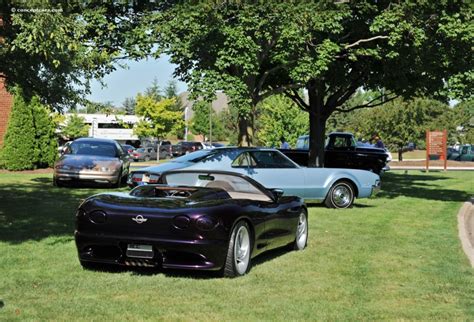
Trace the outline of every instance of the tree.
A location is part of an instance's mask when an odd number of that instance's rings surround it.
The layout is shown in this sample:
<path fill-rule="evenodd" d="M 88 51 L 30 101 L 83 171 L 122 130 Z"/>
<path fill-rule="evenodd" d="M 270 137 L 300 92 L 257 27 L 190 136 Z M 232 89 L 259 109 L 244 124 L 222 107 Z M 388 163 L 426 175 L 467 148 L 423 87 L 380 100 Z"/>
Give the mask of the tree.
<path fill-rule="evenodd" d="M 152 83 L 149 87 L 146 88 L 144 95 L 147 96 L 156 101 L 160 101 L 163 98 L 161 90 L 159 86 L 157 78 L 154 78 L 153 82 Z"/>
<path fill-rule="evenodd" d="M 349 112 L 360 108 L 377 106 L 401 96 L 407 98 L 419 95 L 426 95 L 445 100 L 449 97 L 472 96 L 474 75 L 472 71 L 472 56 L 464 54 L 471 49 L 474 31 L 470 26 L 472 19 L 472 11 L 467 3 L 459 1 L 453 3 L 439 2 L 404 1 L 396 3 L 388 1 L 351 1 L 346 3 L 320 2 L 301 6 L 299 29 L 292 29 L 296 32 L 289 45 L 291 54 L 285 77 L 305 86 L 308 93 L 308 103 L 294 90 L 289 90 L 285 93 L 310 114 L 310 145 L 309 166 L 322 166 L 324 161 L 324 141 L 327 119 L 336 111 Z M 343 105 L 359 88 L 381 90 L 381 95 L 363 104 L 344 110 Z"/>
<path fill-rule="evenodd" d="M 307 113 L 298 108 L 292 100 L 282 95 L 276 95 L 266 99 L 259 104 L 259 110 L 258 121 L 256 125 L 256 133 L 257 141 L 258 145 L 280 147 L 280 138 L 283 136 L 291 146 L 295 146 L 298 137 L 308 133 L 308 120 Z"/>
<path fill-rule="evenodd" d="M 212 107 L 211 103 L 201 100 L 199 100 L 193 103 L 193 109 L 194 113 L 190 128 L 193 134 L 201 135 L 208 140 L 216 141 L 217 140 L 222 140 L 226 138 L 224 131 L 223 124 L 221 123 L 218 115 Z"/>
<path fill-rule="evenodd" d="M 257 103 L 274 93 L 282 92 L 283 86 L 265 87 L 267 77 L 279 70 L 278 57 L 273 55 L 274 50 L 286 48 L 285 30 L 287 21 L 295 11 L 293 3 L 282 1 L 253 2 L 247 1 L 213 1 L 211 2 L 179 2 L 167 10 L 156 13 L 151 21 L 155 27 L 154 32 L 160 47 L 158 54 L 165 53 L 170 56 L 170 61 L 178 66 L 175 73 L 182 80 L 188 83 L 194 99 L 201 98 L 210 102 L 217 90 L 223 90 L 230 98 L 230 103 L 238 113 L 238 140 L 240 145 L 249 145 L 253 144 L 254 120 Z"/>
<path fill-rule="evenodd" d="M 182 112 L 172 110 L 176 103 L 174 99 L 163 99 L 158 101 L 152 96 L 138 94 L 136 101 L 136 114 L 141 116 L 145 119 L 139 122 L 134 129 L 135 134 L 142 138 L 147 137 L 164 138 L 181 126 L 184 122 Z"/>
<path fill-rule="evenodd" d="M 131 97 L 132 98 L 126 98 L 122 104 L 124 110 L 127 115 L 133 115 L 135 114 L 135 110 L 136 104 L 135 98 Z"/>
<path fill-rule="evenodd" d="M 470 27 L 472 12 L 467 2 L 374 1 L 360 1 L 338 2 L 334 1 L 296 2 L 267 1 L 263 3 L 247 1 L 214 1 L 210 3 L 179 4 L 163 12 L 158 13 L 156 33 L 162 51 L 170 55 L 172 62 L 178 65 L 176 72 L 198 95 L 211 94 L 218 89 L 224 90 L 231 98 L 231 103 L 239 108 L 239 140 L 241 144 L 251 143 L 252 122 L 256 104 L 267 96 L 283 92 L 310 114 L 310 166 L 323 166 L 324 142 L 327 118 L 336 111 L 349 112 L 354 109 L 378 106 L 399 96 L 430 95 L 438 98 L 472 96 L 473 87 L 472 55 L 466 55 L 471 49 L 474 30 Z M 360 106 L 344 109 L 343 104 L 360 88 L 382 91 L 382 95 Z M 305 87 L 305 97 L 298 89 Z"/>
<path fill-rule="evenodd" d="M 0 151 L 0 166 L 9 170 L 24 170 L 47 167 L 53 165 L 57 155 L 57 143 L 55 135 L 55 125 L 50 114 L 50 110 L 40 103 L 38 97 L 33 97 L 30 101 L 24 98 L 20 89 L 16 88 L 14 91 L 14 102 L 3 147 Z"/>
<path fill-rule="evenodd" d="M 66 124 L 62 129 L 61 131 L 63 136 L 64 136 L 72 140 L 76 139 L 76 138 L 88 136 L 89 130 L 89 126 L 85 123 L 85 119 L 82 117 L 76 114 L 71 114 L 67 119 Z"/>
<path fill-rule="evenodd" d="M 148 13 L 161 8 L 167 4 L 144 1 L 73 1 L 65 2 L 49 0 L 41 1 L 37 0 L 31 1 L 13 0 L 0 3 L 0 16 L 1 20 L 0 37 L 2 41 L 0 48 L 0 77 L 5 79 L 10 89 L 15 84 L 20 86 L 27 97 L 32 97 L 36 92 L 42 101 L 50 103 L 58 109 L 73 106 L 90 90 L 90 80 L 94 78 L 100 79 L 117 67 L 114 63 L 126 58 L 135 59 L 143 58 L 153 47 L 150 37 L 146 37 L 146 26 L 145 21 Z"/>

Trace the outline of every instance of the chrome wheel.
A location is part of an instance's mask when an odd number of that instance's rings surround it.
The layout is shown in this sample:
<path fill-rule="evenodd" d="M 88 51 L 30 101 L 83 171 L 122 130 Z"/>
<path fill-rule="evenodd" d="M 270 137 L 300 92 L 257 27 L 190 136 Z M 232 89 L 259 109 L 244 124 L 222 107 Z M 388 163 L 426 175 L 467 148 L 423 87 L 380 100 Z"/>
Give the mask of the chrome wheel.
<path fill-rule="evenodd" d="M 251 265 L 251 254 L 253 241 L 249 225 L 245 221 L 241 220 L 235 224 L 230 237 L 229 242 L 225 263 L 222 269 L 223 276 L 228 277 L 234 277 L 241 276 L 247 273 Z"/>
<path fill-rule="evenodd" d="M 300 250 L 304 249 L 306 247 L 308 235 L 308 228 L 307 217 L 305 213 L 306 212 L 302 212 L 299 217 L 298 225 L 297 228 L 295 245 L 295 249 Z"/>
<path fill-rule="evenodd" d="M 352 206 L 355 197 L 353 185 L 350 183 L 345 181 L 341 181 L 334 184 L 330 190 L 326 198 L 325 203 L 327 207 L 332 208 L 347 208 Z"/>
<path fill-rule="evenodd" d="M 234 249 L 235 266 L 237 271 L 240 275 L 244 274 L 247 270 L 249 262 L 250 254 L 250 238 L 248 230 L 245 226 L 241 226 L 238 230 L 235 238 Z"/>
<path fill-rule="evenodd" d="M 335 203 L 337 207 L 344 208 L 348 206 L 352 198 L 352 194 L 350 190 L 347 186 L 340 185 L 334 188 L 332 195 L 333 195 L 334 204 Z"/>

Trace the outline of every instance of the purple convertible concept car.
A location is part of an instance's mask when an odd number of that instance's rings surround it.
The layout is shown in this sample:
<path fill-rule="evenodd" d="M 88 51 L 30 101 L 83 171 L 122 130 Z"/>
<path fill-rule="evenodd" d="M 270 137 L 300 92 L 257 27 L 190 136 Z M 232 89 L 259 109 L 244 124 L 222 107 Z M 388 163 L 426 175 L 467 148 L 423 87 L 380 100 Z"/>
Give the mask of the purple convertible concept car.
<path fill-rule="evenodd" d="M 112 192 L 94 195 L 85 200 L 78 208 L 75 237 L 80 262 L 86 268 L 94 266 L 98 263 L 137 266 L 218 271 L 224 276 L 233 277 L 246 274 L 251 267 L 251 259 L 265 251 L 275 248 L 286 246 L 290 249 L 301 250 L 306 247 L 308 235 L 308 225 L 307 210 L 302 199 L 294 196 L 283 196 L 283 191 L 278 189 L 269 190 L 245 175 L 225 171 L 199 170 L 176 170 L 163 173 L 157 184 L 139 186 L 127 193 Z"/>

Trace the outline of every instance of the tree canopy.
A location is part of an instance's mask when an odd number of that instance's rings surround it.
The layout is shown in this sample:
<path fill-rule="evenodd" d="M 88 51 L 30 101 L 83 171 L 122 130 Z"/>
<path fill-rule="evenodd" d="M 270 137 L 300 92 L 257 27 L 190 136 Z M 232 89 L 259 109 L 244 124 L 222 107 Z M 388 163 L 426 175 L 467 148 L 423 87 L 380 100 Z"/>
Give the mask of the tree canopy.
<path fill-rule="evenodd" d="M 51 0 L 36 0 L 30 1 L 15 0 L 11 1 L 2 1 L 0 7 L 0 38 L 2 42 L 0 48 L 0 74 L 10 88 L 14 85 L 19 85 L 28 97 L 36 93 L 43 101 L 53 104 L 58 110 L 65 106 L 70 107 L 80 100 L 89 92 L 91 79 L 99 79 L 116 68 L 115 63 L 124 58 L 135 59 L 143 58 L 152 49 L 152 43 L 146 32 L 147 24 L 143 22 L 149 11 L 158 9 L 164 4 L 146 1 L 73 1 L 63 2 Z"/>
<path fill-rule="evenodd" d="M 310 166 L 323 166 L 326 121 L 333 112 L 343 109 L 344 104 L 359 88 L 383 90 L 381 95 L 366 103 L 352 108 L 373 107 L 401 96 L 406 97 L 425 95 L 441 99 L 473 96 L 472 55 L 465 54 L 471 52 L 473 40 L 472 10 L 466 1 L 437 2 L 413 1 L 394 2 L 390 1 L 269 1 L 264 3 L 251 1 L 223 1 L 179 3 L 155 15 L 155 32 L 161 51 L 170 55 L 172 62 L 178 65 L 176 74 L 189 83 L 192 90 L 199 95 L 212 95 L 215 90 L 223 90 L 231 97 L 231 104 L 239 109 L 239 143 L 244 145 L 252 142 L 251 138 L 256 104 L 267 96 L 277 93 L 284 93 L 310 114 Z M 302 96 L 300 88 L 306 88 Z"/>

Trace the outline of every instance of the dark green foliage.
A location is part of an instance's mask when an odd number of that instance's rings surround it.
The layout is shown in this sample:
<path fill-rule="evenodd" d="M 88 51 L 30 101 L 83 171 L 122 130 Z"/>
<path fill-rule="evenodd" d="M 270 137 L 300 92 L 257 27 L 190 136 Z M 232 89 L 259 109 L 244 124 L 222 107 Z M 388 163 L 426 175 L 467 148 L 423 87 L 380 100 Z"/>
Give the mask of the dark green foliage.
<path fill-rule="evenodd" d="M 282 95 L 277 95 L 268 98 L 259 104 L 258 108 L 259 112 L 256 125 L 256 136 L 258 145 L 279 147 L 281 143 L 280 138 L 283 136 L 290 145 L 295 148 L 297 138 L 301 135 L 307 134 L 309 130 L 308 125 L 309 125 L 307 113 L 298 108 L 295 103 L 288 98 Z"/>
<path fill-rule="evenodd" d="M 162 1 L 74 1 L 36 0 L 32 1 L 10 0 L 0 2 L 0 12 L 3 22 L 0 32 L 0 37 L 4 40 L 0 49 L 0 74 L 5 76 L 8 85 L 19 85 L 29 97 L 36 93 L 43 100 L 54 105 L 58 109 L 72 106 L 83 98 L 83 95 L 89 92 L 91 79 L 100 78 L 117 68 L 115 62 L 123 58 L 138 59 L 143 58 L 152 48 L 154 40 L 146 36 L 146 28 L 144 20 L 148 11 L 160 9 Z M 17 9 L 28 10 L 46 10 L 41 12 L 21 12 Z"/>
<path fill-rule="evenodd" d="M 52 166 L 57 156 L 57 143 L 55 135 L 55 125 L 48 109 L 40 103 L 38 97 L 33 97 L 30 102 L 24 99 L 21 91 L 17 90 L 14 96 L 14 103 L 3 147 L 0 151 L 0 167 L 10 170 L 24 170 L 48 167 Z"/>

